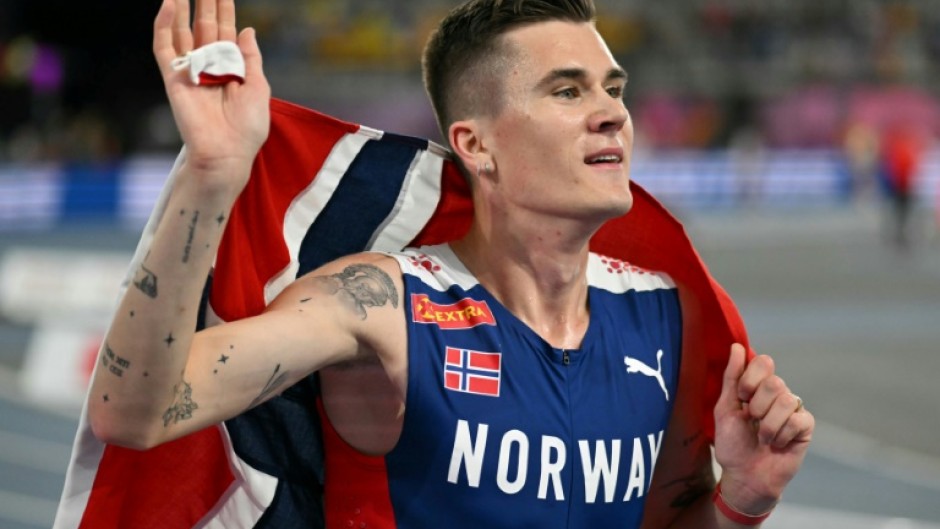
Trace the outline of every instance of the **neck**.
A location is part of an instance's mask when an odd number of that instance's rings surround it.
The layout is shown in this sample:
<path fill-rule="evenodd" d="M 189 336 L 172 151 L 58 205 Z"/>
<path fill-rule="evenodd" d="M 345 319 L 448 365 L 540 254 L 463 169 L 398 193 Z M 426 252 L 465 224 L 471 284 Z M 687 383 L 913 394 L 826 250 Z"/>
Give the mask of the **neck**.
<path fill-rule="evenodd" d="M 499 223 L 475 220 L 467 236 L 451 245 L 455 253 L 477 280 L 509 310 L 556 348 L 571 349 L 579 347 L 588 323 L 587 284 L 586 271 L 589 239 L 594 230 L 586 230 L 576 222 L 556 219 L 525 223 L 501 219 Z"/>

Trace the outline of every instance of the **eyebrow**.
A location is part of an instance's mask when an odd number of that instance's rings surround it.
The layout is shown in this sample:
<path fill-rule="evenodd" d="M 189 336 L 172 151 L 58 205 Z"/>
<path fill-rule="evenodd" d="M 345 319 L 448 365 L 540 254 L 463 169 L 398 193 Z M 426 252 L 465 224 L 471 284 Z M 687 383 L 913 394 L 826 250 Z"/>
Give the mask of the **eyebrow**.
<path fill-rule="evenodd" d="M 587 78 L 588 74 L 586 70 L 582 68 L 560 68 L 552 70 L 536 84 L 536 89 L 542 89 L 551 84 L 559 80 L 571 80 L 580 82 Z M 604 82 L 608 82 L 612 80 L 628 80 L 628 73 L 622 68 L 616 67 L 608 70 L 604 78 Z"/>

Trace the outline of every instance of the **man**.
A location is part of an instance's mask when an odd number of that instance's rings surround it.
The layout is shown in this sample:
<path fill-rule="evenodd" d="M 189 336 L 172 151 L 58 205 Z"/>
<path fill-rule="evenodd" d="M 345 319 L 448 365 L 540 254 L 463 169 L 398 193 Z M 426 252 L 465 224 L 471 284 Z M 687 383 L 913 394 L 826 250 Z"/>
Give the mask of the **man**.
<path fill-rule="evenodd" d="M 588 239 L 605 221 L 630 210 L 629 172 L 632 124 L 621 99 L 627 78 L 594 28 L 591 1 L 474 1 L 453 10 L 429 43 L 425 58 L 426 83 L 445 136 L 471 184 L 476 217 L 467 236 L 451 244 L 388 255 L 363 254 L 344 257 L 294 281 L 258 316 L 193 333 L 201 288 L 233 203 L 247 181 L 253 160 L 269 131 L 268 88 L 253 30 L 236 33 L 232 0 L 198 0 L 191 31 L 188 0 L 165 0 L 155 22 L 154 50 L 188 154 L 149 252 L 121 304 L 103 347 L 102 362 L 113 369 L 98 369 L 91 389 L 88 413 L 96 436 L 109 443 L 145 449 L 188 434 L 247 410 L 315 371 L 321 374 L 324 410 L 341 438 L 361 453 L 385 456 L 388 497 L 398 527 L 734 527 L 759 525 L 801 465 L 815 422 L 777 375 L 768 356 L 746 362 L 743 347 L 733 344 L 717 407 L 715 455 L 722 468 L 721 493 L 711 497 L 715 486 L 708 443 L 689 421 L 680 365 L 681 329 L 678 295 L 669 278 L 589 253 Z M 236 41 L 247 63 L 244 82 L 209 88 L 196 86 L 170 64 L 188 51 L 221 40 Z"/>

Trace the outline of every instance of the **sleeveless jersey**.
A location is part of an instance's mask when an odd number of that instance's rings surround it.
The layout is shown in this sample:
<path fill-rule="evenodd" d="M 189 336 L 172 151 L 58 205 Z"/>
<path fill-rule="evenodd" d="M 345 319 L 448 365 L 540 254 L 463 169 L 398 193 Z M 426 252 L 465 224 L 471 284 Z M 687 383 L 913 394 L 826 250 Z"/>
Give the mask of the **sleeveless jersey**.
<path fill-rule="evenodd" d="M 677 290 L 667 276 L 648 272 L 617 260 L 591 253 L 587 272 L 590 322 L 579 350 L 557 350 L 504 307 L 477 282 L 446 244 L 393 254 L 402 268 L 408 333 L 408 389 L 403 429 L 397 446 L 385 457 L 389 494 L 397 528 L 565 528 L 638 527 L 677 388 L 681 347 L 681 320 Z"/>

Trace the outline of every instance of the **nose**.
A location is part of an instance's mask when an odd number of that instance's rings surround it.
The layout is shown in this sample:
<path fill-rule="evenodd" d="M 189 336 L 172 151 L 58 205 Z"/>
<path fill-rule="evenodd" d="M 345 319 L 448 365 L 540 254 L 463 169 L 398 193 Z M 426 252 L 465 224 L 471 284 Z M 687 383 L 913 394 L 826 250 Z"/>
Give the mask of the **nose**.
<path fill-rule="evenodd" d="M 589 119 L 589 125 L 591 130 L 595 132 L 610 134 L 620 133 L 628 119 L 628 112 L 624 104 L 622 99 L 612 97 L 605 91 L 599 98 L 596 110 L 592 113 Z"/>

